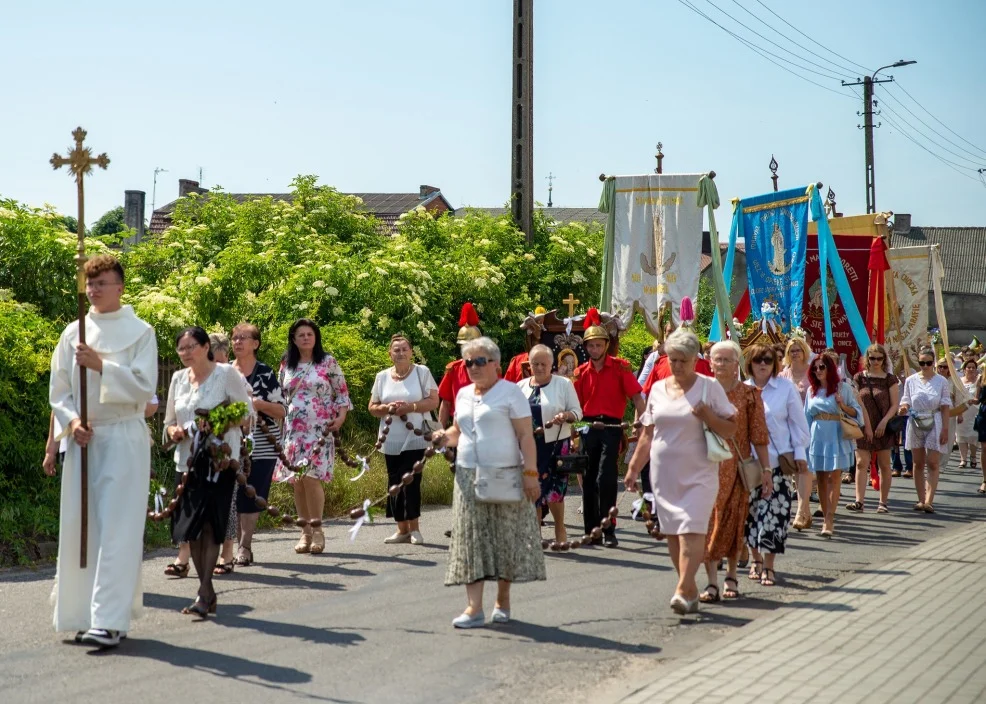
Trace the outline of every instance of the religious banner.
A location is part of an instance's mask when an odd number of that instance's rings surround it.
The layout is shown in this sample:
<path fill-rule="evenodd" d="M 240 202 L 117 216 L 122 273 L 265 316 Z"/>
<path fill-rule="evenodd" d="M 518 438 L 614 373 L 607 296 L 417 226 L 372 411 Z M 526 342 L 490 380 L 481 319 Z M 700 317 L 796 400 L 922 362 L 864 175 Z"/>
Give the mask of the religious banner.
<path fill-rule="evenodd" d="M 886 345 L 895 370 L 917 371 L 918 351 L 927 338 L 929 290 L 931 257 L 929 246 L 895 247 L 885 253 L 892 272 L 893 287 L 890 293 L 891 303 L 890 319 L 886 335 Z"/>
<path fill-rule="evenodd" d="M 810 335 L 813 352 L 822 352 L 826 347 L 825 320 L 825 307 L 822 296 L 819 264 L 820 258 L 817 234 L 809 230 L 806 249 L 805 286 L 801 327 Z M 833 237 L 843 269 L 848 280 L 857 309 L 866 309 L 869 277 L 868 266 L 872 239 L 865 237 L 837 234 Z M 853 333 L 846 308 L 838 296 L 836 283 L 830 276 L 827 280 L 829 308 L 832 329 L 833 347 L 839 354 L 846 356 L 848 369 L 854 374 L 858 369 L 859 357 L 862 353 Z M 838 230 L 838 219 L 829 220 L 833 230 Z"/>
<path fill-rule="evenodd" d="M 598 209 L 610 214 L 607 225 L 602 288 L 600 307 L 611 311 L 629 326 L 635 310 L 640 310 L 651 333 L 657 336 L 659 331 L 659 311 L 666 305 L 670 305 L 674 322 L 680 322 L 680 302 L 686 296 L 696 300 L 700 275 L 703 211 L 698 204 L 699 181 L 704 174 L 644 174 L 646 175 L 614 177 L 606 181 Z"/>
<path fill-rule="evenodd" d="M 774 308 L 784 333 L 800 325 L 804 300 L 807 233 L 810 193 L 805 187 L 740 200 L 737 206 L 736 219 L 740 236 L 746 239 L 747 274 L 752 312 L 755 319 L 760 319 L 765 306 Z"/>

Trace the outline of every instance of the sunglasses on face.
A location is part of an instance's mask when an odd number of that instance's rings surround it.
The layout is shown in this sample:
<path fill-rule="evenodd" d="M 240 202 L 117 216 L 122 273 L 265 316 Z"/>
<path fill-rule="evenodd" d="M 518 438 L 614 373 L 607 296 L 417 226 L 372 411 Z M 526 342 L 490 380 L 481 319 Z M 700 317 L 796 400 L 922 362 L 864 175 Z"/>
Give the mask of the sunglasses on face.
<path fill-rule="evenodd" d="M 811 367 L 813 368 L 811 369 L 816 372 L 822 371 L 822 372 L 826 371 L 826 369 L 825 365 L 819 365 Z"/>
<path fill-rule="evenodd" d="M 919 361 L 919 366 L 924 367 L 929 367 L 934 366 L 935 363 L 931 361 Z"/>
<path fill-rule="evenodd" d="M 770 356 L 757 356 L 752 359 L 752 362 L 756 364 L 774 364 L 774 357 Z"/>
<path fill-rule="evenodd" d="M 481 368 L 485 367 L 489 361 L 486 357 L 476 357 L 472 359 L 468 359 L 464 360 L 465 365 L 467 369 L 474 367 Z"/>
<path fill-rule="evenodd" d="M 872 362 L 882 362 L 885 358 L 882 356 L 869 356 L 868 359 Z"/>

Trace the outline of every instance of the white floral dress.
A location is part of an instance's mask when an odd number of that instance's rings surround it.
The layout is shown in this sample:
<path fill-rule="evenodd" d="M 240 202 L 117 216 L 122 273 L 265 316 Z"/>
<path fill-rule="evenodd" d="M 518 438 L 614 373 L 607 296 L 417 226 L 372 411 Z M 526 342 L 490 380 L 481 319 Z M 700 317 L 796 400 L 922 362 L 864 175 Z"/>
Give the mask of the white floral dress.
<path fill-rule="evenodd" d="M 331 434 L 326 435 L 325 427 L 335 420 L 342 410 L 352 408 L 346 381 L 338 364 L 332 356 L 326 355 L 320 363 L 301 363 L 294 369 L 289 369 L 283 361 L 279 371 L 279 383 L 288 402 L 283 445 L 284 454 L 291 466 L 287 467 L 279 459 L 274 474 L 274 480 L 294 482 L 297 475 L 293 468 L 304 469 L 305 475 L 326 482 L 332 481 L 334 462 L 334 442 Z"/>

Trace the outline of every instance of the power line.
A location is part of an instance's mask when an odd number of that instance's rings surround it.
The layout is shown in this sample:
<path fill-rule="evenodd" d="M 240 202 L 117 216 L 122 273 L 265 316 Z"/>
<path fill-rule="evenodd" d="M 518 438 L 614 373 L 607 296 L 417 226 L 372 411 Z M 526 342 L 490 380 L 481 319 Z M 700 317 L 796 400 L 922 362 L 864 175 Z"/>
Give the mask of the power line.
<path fill-rule="evenodd" d="M 737 0 L 732 0 L 732 2 L 745 12 L 762 24 L 792 44 L 814 56 L 846 72 L 839 75 L 852 79 L 856 73 L 852 68 L 847 68 L 819 54 L 807 47 L 795 41 L 765 21 L 743 5 Z"/>
<path fill-rule="evenodd" d="M 975 148 L 979 152 L 986 154 L 986 150 L 985 150 L 970 142 L 950 128 L 933 114 L 929 111 L 900 84 L 896 81 L 896 87 L 902 91 L 919 107 L 947 130 L 964 142 Z"/>
<path fill-rule="evenodd" d="M 792 70 L 770 58 L 766 54 L 777 56 L 769 52 L 758 47 L 749 41 L 728 29 L 694 6 L 687 0 L 678 0 L 679 3 L 713 24 L 762 57 L 780 68 L 803 80 L 824 90 L 849 99 L 852 99 L 840 91 L 828 87 L 810 79 Z M 811 70 L 793 63 L 788 60 L 778 56 L 777 58 L 805 70 Z"/>
<path fill-rule="evenodd" d="M 984 160 L 983 158 L 975 159 L 971 159 L 950 149 L 939 143 L 931 137 L 909 122 L 893 108 L 884 103 L 882 109 L 890 112 L 898 121 L 902 122 L 915 132 L 932 144 L 953 156 L 973 164 L 980 165 Z"/>
<path fill-rule="evenodd" d="M 804 67 L 800 67 L 817 74 L 830 77 L 845 77 L 845 74 L 840 74 L 823 65 L 817 63 L 803 57 L 781 46 L 775 44 L 777 48 L 788 53 L 800 60 L 822 69 L 827 73 L 823 73 Z M 705 0 L 708 4 L 733 21 L 767 42 L 772 43 L 771 39 L 761 34 L 725 11 L 710 0 Z M 768 50 L 758 47 L 766 51 Z M 847 77 L 852 78 L 852 76 Z"/>
<path fill-rule="evenodd" d="M 953 162 L 941 156 L 914 138 L 904 129 L 888 116 L 882 117 L 903 136 L 917 146 L 963 177 L 969 178 L 975 181 L 977 179 L 969 174 L 964 171 L 975 171 L 975 169 Z M 850 88 L 853 94 L 860 100 L 862 99 L 858 92 L 852 88 Z"/>
<path fill-rule="evenodd" d="M 845 61 L 861 69 L 868 74 L 872 73 L 871 69 L 867 68 L 828 48 L 821 44 L 779 15 L 766 5 L 760 0 L 755 1 L 785 24 L 810 41 L 823 49 Z"/>

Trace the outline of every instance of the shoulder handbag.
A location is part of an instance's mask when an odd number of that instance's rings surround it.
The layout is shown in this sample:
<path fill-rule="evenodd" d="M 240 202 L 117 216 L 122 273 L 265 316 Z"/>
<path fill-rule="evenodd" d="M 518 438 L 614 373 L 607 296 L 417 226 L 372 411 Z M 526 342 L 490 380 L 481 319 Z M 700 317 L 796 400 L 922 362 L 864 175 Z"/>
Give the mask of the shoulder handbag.
<path fill-rule="evenodd" d="M 566 476 L 572 474 L 584 475 L 588 467 L 588 455 L 583 452 L 580 443 L 578 451 L 573 449 L 573 444 L 569 442 L 569 450 L 568 454 L 561 454 L 561 449 L 562 443 L 559 443 L 561 432 L 561 426 L 559 426 L 558 435 L 554 444 L 556 450 L 552 455 L 550 467 L 553 474 Z"/>
<path fill-rule="evenodd" d="M 737 463 L 737 470 L 740 479 L 748 494 L 761 485 L 763 468 L 757 458 L 753 455 L 744 459 L 741 454 L 737 443 L 733 439 L 730 442 L 734 450 Z"/>
<path fill-rule="evenodd" d="M 475 500 L 480 503 L 495 504 L 514 504 L 521 503 L 524 499 L 522 480 L 522 466 L 512 467 L 492 467 L 484 466 L 479 456 L 479 445 L 475 409 L 475 402 L 471 410 L 473 425 L 473 431 L 476 435 L 474 442 L 477 465 L 475 470 L 474 489 Z"/>
<path fill-rule="evenodd" d="M 441 425 L 436 418 L 433 410 L 426 413 L 422 413 L 422 421 L 420 427 L 421 433 L 432 433 L 442 429 Z M 415 364 L 415 374 L 421 390 L 422 401 L 426 398 L 425 392 L 421 378 L 421 365 Z"/>
<path fill-rule="evenodd" d="M 707 460 L 717 463 L 722 462 L 732 458 L 733 454 L 726 441 L 709 428 L 703 421 L 703 426 L 707 449 Z M 702 395 L 702 403 L 705 404 L 707 399 L 707 389 L 709 383 L 718 383 L 699 375 L 698 382 L 703 384 Z"/>
<path fill-rule="evenodd" d="M 863 438 L 863 432 L 857 420 L 854 419 L 844 412 L 840 412 L 840 422 L 843 438 L 849 440 L 857 440 Z"/>

